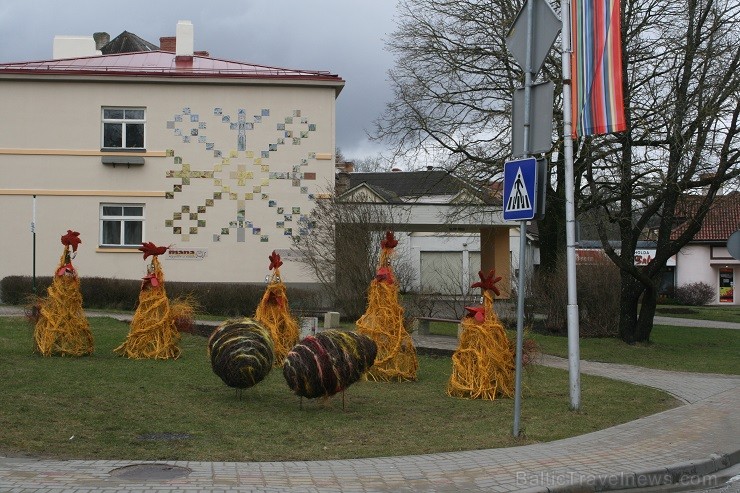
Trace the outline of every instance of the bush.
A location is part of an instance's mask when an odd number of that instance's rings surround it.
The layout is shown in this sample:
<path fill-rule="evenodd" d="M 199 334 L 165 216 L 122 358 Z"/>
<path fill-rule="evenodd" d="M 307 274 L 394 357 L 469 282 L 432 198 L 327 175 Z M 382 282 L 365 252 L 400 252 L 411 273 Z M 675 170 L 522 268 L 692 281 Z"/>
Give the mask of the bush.
<path fill-rule="evenodd" d="M 176 282 L 167 282 L 166 286 L 169 298 L 188 297 L 195 301 L 201 313 L 231 317 L 249 316 L 253 315 L 264 291 L 265 284 L 229 283 L 206 282 L 200 283 Z"/>
<path fill-rule="evenodd" d="M 84 307 L 90 309 L 131 310 L 137 301 L 141 283 L 141 281 L 135 280 L 126 280 L 110 278 L 92 277 L 85 277 L 80 279 L 80 290 L 82 295 Z M 44 292 L 37 293 L 43 297 Z"/>
<path fill-rule="evenodd" d="M 265 289 L 265 283 L 195 283 L 166 281 L 167 296 L 171 299 L 188 297 L 196 304 L 199 313 L 228 317 L 249 316 L 253 315 Z M 135 310 L 141 285 L 141 281 L 97 277 L 81 278 L 80 288 L 85 309 L 116 310 Z M 0 293 L 3 304 L 24 305 L 33 297 L 33 279 L 28 276 L 9 276 L 0 280 Z M 289 302 L 292 310 L 306 311 L 317 308 L 315 294 L 309 289 L 292 286 L 288 286 Z M 51 276 L 36 277 L 36 295 L 44 296 L 48 287 L 51 283 Z"/>
<path fill-rule="evenodd" d="M 683 305 L 696 306 L 701 306 L 706 305 L 715 300 L 716 293 L 713 287 L 706 283 L 700 282 L 693 283 L 685 284 L 675 288 L 675 298 L 677 302 Z"/>
<path fill-rule="evenodd" d="M 579 311 L 579 332 L 582 337 L 617 337 L 619 330 L 619 269 L 606 258 L 589 264 L 577 265 L 577 300 Z M 565 261 L 560 261 L 554 272 L 548 273 L 540 272 L 533 277 L 531 289 L 534 296 L 527 301 L 528 310 L 545 315 L 544 329 L 550 333 L 567 334 L 567 271 Z"/>
<path fill-rule="evenodd" d="M 0 280 L 0 302 L 12 305 L 23 305 L 30 299 L 33 292 L 33 281 L 31 277 L 15 276 L 9 276 Z M 36 277 L 36 293 L 45 293 L 51 282 L 51 277 L 40 278 Z"/>

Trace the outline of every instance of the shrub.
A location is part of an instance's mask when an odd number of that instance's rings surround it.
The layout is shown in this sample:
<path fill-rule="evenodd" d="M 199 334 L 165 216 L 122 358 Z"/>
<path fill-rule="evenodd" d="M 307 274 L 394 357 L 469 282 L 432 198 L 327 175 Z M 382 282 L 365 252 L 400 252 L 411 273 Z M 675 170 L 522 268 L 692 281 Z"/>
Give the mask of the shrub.
<path fill-rule="evenodd" d="M 14 305 L 22 305 L 28 303 L 28 300 L 32 299 L 34 294 L 33 283 L 33 278 L 29 276 L 9 276 L 0 280 L 0 299 L 2 303 Z M 43 296 L 51 283 L 51 276 L 45 276 L 43 277 L 36 277 L 36 293 Z"/>
<path fill-rule="evenodd" d="M 609 259 L 604 260 L 581 266 L 577 268 L 578 283 L 577 292 L 580 315 L 581 333 L 587 337 L 617 337 L 619 332 L 620 296 L 620 271 Z"/>
<path fill-rule="evenodd" d="M 201 313 L 231 317 L 249 316 L 253 315 L 264 291 L 264 284 L 230 283 L 204 282 L 199 283 L 175 282 L 170 281 L 165 285 L 170 299 L 188 297 L 195 301 Z"/>
<path fill-rule="evenodd" d="M 619 329 L 619 269 L 606 258 L 587 264 L 577 266 L 577 300 L 579 311 L 579 332 L 582 337 L 617 337 Z M 554 272 L 540 272 L 533 277 L 531 289 L 534 298 L 527 300 L 528 310 L 545 315 L 544 327 L 547 331 L 562 334 L 567 333 L 567 271 L 565 261 L 560 261 Z"/>
<path fill-rule="evenodd" d="M 112 278 L 94 277 L 82 277 L 80 280 L 80 290 L 82 295 L 84 308 L 91 309 L 132 310 L 137 301 L 141 283 L 139 280 L 125 280 Z M 43 292 L 38 294 L 43 296 Z"/>
<path fill-rule="evenodd" d="M 700 282 L 695 282 L 682 285 L 675 289 L 675 298 L 678 303 L 691 306 L 699 306 L 706 305 L 715 300 L 716 293 L 713 287 L 706 283 Z"/>
<path fill-rule="evenodd" d="M 193 301 L 200 313 L 227 317 L 252 316 L 265 290 L 265 283 L 197 283 L 166 281 L 167 295 L 171 300 L 177 298 L 188 298 Z M 88 309 L 115 310 L 135 310 L 142 281 L 95 277 L 82 277 L 80 285 L 84 307 Z M 15 305 L 24 305 L 33 297 L 32 278 L 28 276 L 9 276 L 0 280 L 0 294 L 3 303 Z M 292 310 L 305 311 L 317 308 L 315 293 L 309 289 L 295 286 L 288 286 L 289 301 Z M 51 277 L 36 277 L 36 294 L 43 297 L 51 281 Z"/>

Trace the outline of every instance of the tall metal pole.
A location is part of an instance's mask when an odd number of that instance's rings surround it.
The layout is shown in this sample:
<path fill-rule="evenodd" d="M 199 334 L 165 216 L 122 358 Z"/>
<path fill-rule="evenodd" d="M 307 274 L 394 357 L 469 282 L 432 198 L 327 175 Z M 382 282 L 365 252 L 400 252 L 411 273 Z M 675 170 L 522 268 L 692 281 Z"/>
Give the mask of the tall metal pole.
<path fill-rule="evenodd" d="M 36 196 L 34 193 L 33 198 L 32 215 L 31 230 L 33 239 L 32 242 L 32 286 L 33 294 L 36 295 Z"/>
<path fill-rule="evenodd" d="M 571 104 L 571 47 L 570 0 L 561 0 L 562 37 L 563 116 L 564 128 L 563 132 L 564 146 L 565 188 L 566 204 L 566 253 L 567 275 L 567 315 L 570 404 L 571 410 L 578 410 L 580 406 L 580 374 L 579 323 L 576 282 L 575 223 L 573 146 L 572 137 Z"/>
<path fill-rule="evenodd" d="M 517 312 L 517 327 L 515 369 L 515 398 L 513 432 L 513 436 L 519 437 L 521 406 L 521 385 L 524 311 L 525 293 L 525 276 L 526 264 L 525 259 L 527 222 L 523 219 L 520 223 L 520 233 Z M 524 93 L 523 158 L 528 157 L 530 150 L 531 97 L 531 90 L 533 82 L 533 63 L 534 19 L 534 0 L 528 0 L 527 5 L 527 43 Z"/>

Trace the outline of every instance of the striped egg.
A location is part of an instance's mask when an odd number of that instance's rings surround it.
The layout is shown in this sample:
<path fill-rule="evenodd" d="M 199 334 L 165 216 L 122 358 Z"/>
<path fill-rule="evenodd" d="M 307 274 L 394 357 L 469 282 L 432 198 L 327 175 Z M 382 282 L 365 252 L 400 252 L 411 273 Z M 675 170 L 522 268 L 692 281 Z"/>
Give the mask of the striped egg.
<path fill-rule="evenodd" d="M 243 389 L 251 387 L 263 380 L 273 367 L 274 355 L 273 343 L 268 329 L 253 319 L 244 318 L 239 320 L 227 320 L 217 327 L 210 336 L 208 342 L 208 354 L 214 373 L 219 376 L 226 385 L 239 389 Z"/>
<path fill-rule="evenodd" d="M 325 330 L 314 336 L 308 336 L 295 345 L 288 354 L 283 365 L 283 374 L 288 385 L 294 393 L 300 396 L 310 398 L 330 396 L 342 391 L 361 378 L 362 374 L 373 364 L 378 349 L 374 341 L 368 337 L 356 333 L 336 330 Z"/>

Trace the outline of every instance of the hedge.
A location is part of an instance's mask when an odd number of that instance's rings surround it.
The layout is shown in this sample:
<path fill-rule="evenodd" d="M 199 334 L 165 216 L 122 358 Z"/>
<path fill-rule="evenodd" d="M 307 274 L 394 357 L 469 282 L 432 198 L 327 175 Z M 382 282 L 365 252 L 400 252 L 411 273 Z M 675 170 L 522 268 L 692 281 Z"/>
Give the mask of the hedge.
<path fill-rule="evenodd" d="M 196 304 L 198 313 L 229 317 L 252 316 L 265 290 L 265 283 L 253 283 L 181 282 L 167 281 L 166 287 L 169 298 L 188 297 Z M 128 280 L 97 277 L 81 278 L 81 289 L 84 307 L 88 309 L 113 310 L 134 310 L 137 302 L 141 284 L 140 280 Z M 33 280 L 30 276 L 9 276 L 0 280 L 0 299 L 3 303 L 13 305 L 26 305 L 31 303 L 34 297 Z M 316 304 L 317 294 L 308 288 L 288 286 L 288 297 L 291 309 L 303 312 L 318 308 Z M 51 281 L 51 276 L 36 277 L 36 294 L 43 297 Z"/>

